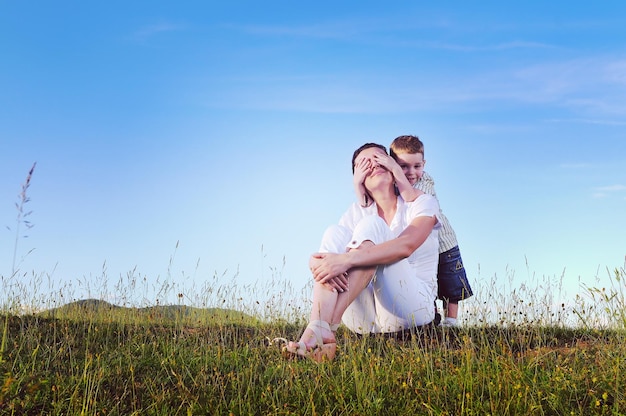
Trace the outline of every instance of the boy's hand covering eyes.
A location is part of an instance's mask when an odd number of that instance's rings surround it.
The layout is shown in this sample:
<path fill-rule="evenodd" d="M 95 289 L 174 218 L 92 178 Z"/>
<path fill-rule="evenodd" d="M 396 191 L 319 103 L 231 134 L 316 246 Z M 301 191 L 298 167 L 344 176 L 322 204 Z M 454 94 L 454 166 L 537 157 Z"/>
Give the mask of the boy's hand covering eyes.
<path fill-rule="evenodd" d="M 396 181 L 401 180 L 407 180 L 399 164 L 390 156 L 386 154 L 380 153 L 376 153 L 378 154 L 374 154 L 375 163 L 383 167 L 392 173 Z"/>

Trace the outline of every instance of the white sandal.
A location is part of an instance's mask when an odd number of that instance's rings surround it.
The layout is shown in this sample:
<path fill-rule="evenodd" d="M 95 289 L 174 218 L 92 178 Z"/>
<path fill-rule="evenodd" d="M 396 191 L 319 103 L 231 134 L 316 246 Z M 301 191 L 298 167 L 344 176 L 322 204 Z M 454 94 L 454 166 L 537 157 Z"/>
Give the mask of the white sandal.
<path fill-rule="evenodd" d="M 336 352 L 336 342 L 324 343 L 321 330 L 325 330 L 334 332 L 337 330 L 338 324 L 336 324 L 331 327 L 326 321 L 316 320 L 310 322 L 307 327 L 313 334 L 316 340 L 316 346 L 309 348 L 303 341 L 293 342 L 296 346 L 290 344 L 287 340 L 280 338 L 275 339 L 274 341 L 278 340 L 283 341 L 287 344 L 282 350 L 284 355 L 289 358 L 297 357 L 298 358 L 310 358 L 317 362 L 321 362 L 325 360 L 331 361 L 334 359 Z"/>

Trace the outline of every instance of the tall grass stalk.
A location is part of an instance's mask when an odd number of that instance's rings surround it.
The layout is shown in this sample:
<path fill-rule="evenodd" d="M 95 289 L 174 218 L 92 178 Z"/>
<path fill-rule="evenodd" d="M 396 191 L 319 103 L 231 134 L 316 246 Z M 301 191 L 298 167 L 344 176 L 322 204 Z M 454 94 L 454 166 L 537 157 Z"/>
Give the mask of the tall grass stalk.
<path fill-rule="evenodd" d="M 20 227 L 22 223 L 28 229 L 32 228 L 32 223 L 28 220 L 26 218 L 31 215 L 32 211 L 25 211 L 26 205 L 30 200 L 27 193 L 36 164 L 36 161 L 28 172 L 25 182 L 22 185 L 18 200 L 15 205 L 17 210 L 17 215 L 15 229 L 15 237 L 12 262 L 11 275 L 8 281 L 12 281 L 16 276 L 18 272 L 17 255 L 20 236 Z M 2 339 L 0 342 L 0 365 L 3 361 L 4 353 L 6 346 L 8 322 L 8 313 L 5 317 L 2 334 Z M 9 292 L 9 297 L 11 296 Z"/>
<path fill-rule="evenodd" d="M 626 258 L 624 267 L 616 268 L 612 271 L 607 269 L 608 278 L 605 282 L 609 283 L 599 286 L 583 286 L 584 290 L 582 293 L 577 295 L 577 306 L 573 311 L 576 315 L 581 325 L 587 328 L 618 328 L 626 331 L 626 281 Z"/>
<path fill-rule="evenodd" d="M 22 223 L 28 230 L 34 226 L 29 220 L 25 219 L 32 214 L 32 211 L 25 211 L 27 204 L 31 201 L 27 193 L 29 188 L 34 170 L 36 166 L 36 161 L 28 172 L 25 182 L 22 185 L 21 191 L 19 194 L 19 198 L 15 205 L 17 210 L 17 215 L 15 229 L 15 236 L 11 277 L 15 277 L 18 265 L 17 263 L 17 256 L 20 237 L 27 237 L 20 234 L 20 230 Z"/>

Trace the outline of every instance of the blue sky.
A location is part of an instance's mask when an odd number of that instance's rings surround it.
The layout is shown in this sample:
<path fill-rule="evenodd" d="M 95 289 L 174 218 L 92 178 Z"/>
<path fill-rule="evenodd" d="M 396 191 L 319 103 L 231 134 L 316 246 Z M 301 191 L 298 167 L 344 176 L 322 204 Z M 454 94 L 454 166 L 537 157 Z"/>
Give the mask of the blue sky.
<path fill-rule="evenodd" d="M 32 227 L 18 245 L 19 272 L 41 277 L 34 290 L 43 295 L 69 287 L 68 298 L 100 294 L 130 274 L 156 287 L 165 280 L 186 287 L 197 287 L 219 276 L 243 286 L 270 280 L 275 275 L 302 288 L 308 280 L 307 257 L 316 250 L 324 227 L 336 221 L 353 199 L 350 166 L 352 151 L 368 140 L 388 145 L 399 134 L 417 134 L 425 141 L 427 170 L 434 176 L 440 203 L 456 231 L 471 283 L 476 287 L 492 279 L 524 281 L 557 277 L 572 295 L 579 291 L 579 283 L 607 285 L 608 270 L 624 267 L 626 247 L 626 2 L 526 2 L 520 4 L 449 2 L 442 3 L 322 2 L 105 2 L 0 2 L 0 221 L 4 226 L 0 235 L 0 273 L 6 282 L 12 268 L 17 194 L 33 162 L 38 162 L 29 191 Z M 136 301 L 151 303 L 157 295 L 127 295 Z"/>

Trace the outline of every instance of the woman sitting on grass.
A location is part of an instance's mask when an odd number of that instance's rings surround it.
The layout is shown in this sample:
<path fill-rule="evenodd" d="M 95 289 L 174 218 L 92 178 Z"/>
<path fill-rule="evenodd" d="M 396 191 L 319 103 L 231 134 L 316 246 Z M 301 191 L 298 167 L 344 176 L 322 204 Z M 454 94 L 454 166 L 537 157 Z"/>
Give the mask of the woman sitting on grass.
<path fill-rule="evenodd" d="M 319 252 L 311 255 L 310 266 L 314 280 L 312 309 L 309 323 L 298 342 L 288 342 L 282 351 L 291 356 L 309 357 L 317 361 L 334 358 L 336 351 L 335 332 L 340 322 L 356 333 L 393 333 L 430 323 L 434 318 L 434 303 L 437 292 L 438 238 L 438 222 L 436 216 L 440 209 L 435 198 L 416 190 L 414 202 L 407 202 L 396 195 L 393 175 L 379 162 L 388 156 L 385 146 L 368 142 L 353 153 L 352 166 L 356 184 L 360 184 L 374 203 L 366 207 L 354 203 L 343 216 L 338 225 L 331 226 L 324 234 Z"/>

